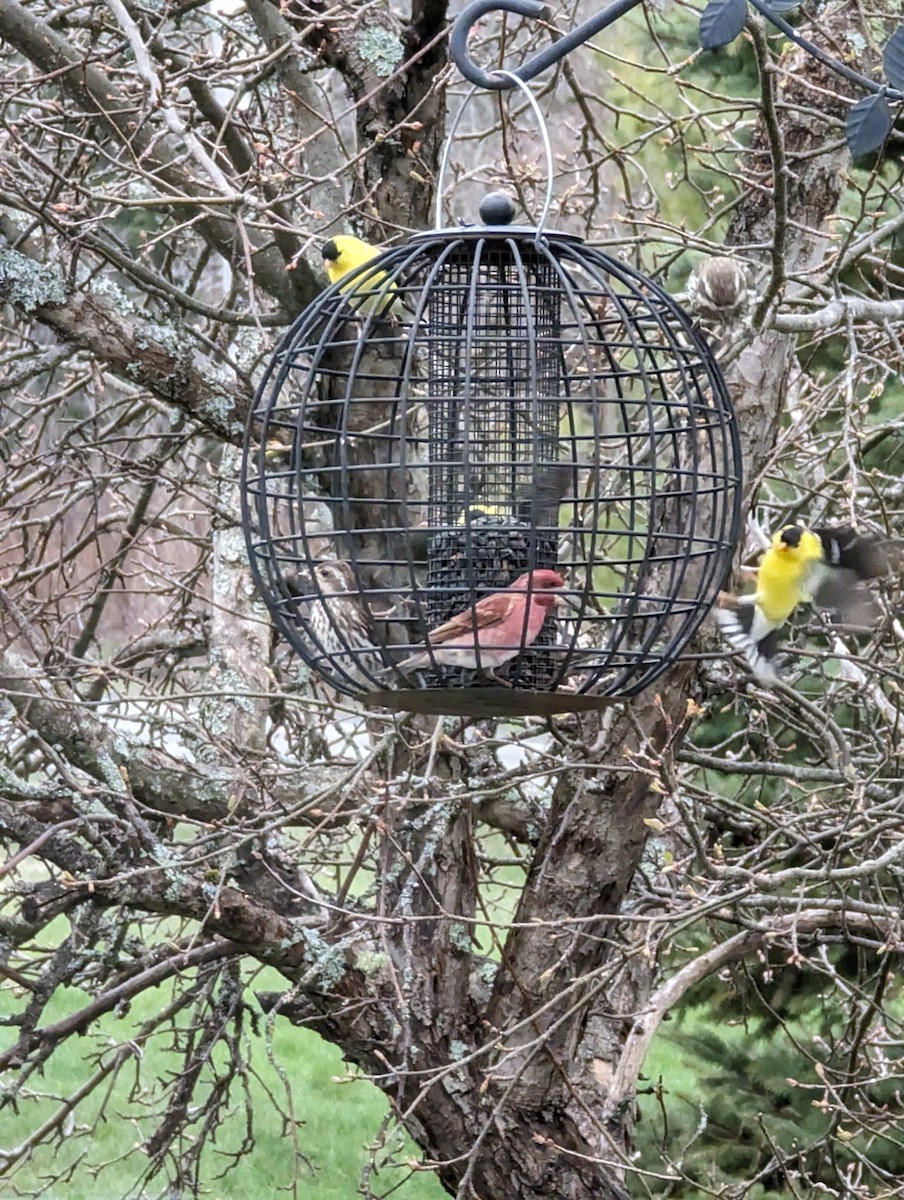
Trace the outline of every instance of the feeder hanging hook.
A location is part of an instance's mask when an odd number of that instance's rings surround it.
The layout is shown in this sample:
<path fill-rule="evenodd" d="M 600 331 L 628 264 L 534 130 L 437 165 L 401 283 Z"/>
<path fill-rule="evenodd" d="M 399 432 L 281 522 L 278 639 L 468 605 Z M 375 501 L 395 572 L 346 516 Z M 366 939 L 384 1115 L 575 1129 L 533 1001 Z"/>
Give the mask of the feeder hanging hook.
<path fill-rule="evenodd" d="M 523 82 L 529 81 L 560 60 L 577 47 L 637 6 L 643 0 L 617 0 L 602 12 L 590 18 L 543 50 L 536 54 L 516 70 L 503 73 L 488 72 L 477 66 L 469 56 L 468 40 L 471 29 L 480 18 L 494 11 L 510 12 L 524 16 L 539 18 L 550 15 L 547 6 L 537 0 L 473 0 L 459 15 L 453 24 L 450 39 L 450 56 L 463 76 L 474 85 L 490 90 L 504 90 L 517 85 L 512 76 Z"/>

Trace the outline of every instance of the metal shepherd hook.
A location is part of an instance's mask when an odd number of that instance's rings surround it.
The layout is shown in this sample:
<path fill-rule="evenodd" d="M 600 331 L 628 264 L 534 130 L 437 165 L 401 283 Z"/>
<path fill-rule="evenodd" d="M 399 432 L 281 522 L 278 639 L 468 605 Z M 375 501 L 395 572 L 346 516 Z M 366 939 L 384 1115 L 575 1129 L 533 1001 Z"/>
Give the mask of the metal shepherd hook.
<path fill-rule="evenodd" d="M 473 0 L 454 21 L 450 38 L 450 56 L 464 77 L 474 85 L 485 89 L 501 91 L 531 80 L 635 7 L 644 0 L 617 0 L 602 12 L 584 22 L 535 55 L 515 71 L 488 72 L 477 66 L 469 56 L 468 40 L 471 29 L 480 18 L 491 12 L 510 12 L 523 16 L 539 18 L 549 16 L 549 8 L 538 0 Z M 858 85 L 866 92 L 896 103 L 904 100 L 904 89 L 871 79 L 846 64 L 835 59 L 796 30 L 764 0 L 749 0 L 750 5 L 789 39 L 838 75 Z M 886 67 L 890 82 L 898 82 L 901 68 L 897 65 L 893 75 L 891 67 Z M 893 35 L 900 40 L 904 39 L 904 24 Z M 895 53 L 896 63 L 901 52 L 900 44 Z M 887 132 L 891 132 L 891 119 L 887 118 Z"/>
<path fill-rule="evenodd" d="M 464 77 L 476 86 L 491 90 L 503 90 L 516 86 L 518 81 L 527 82 L 558 62 L 574 49 L 640 4 L 643 0 L 618 0 L 602 12 L 589 19 L 535 55 L 515 71 L 488 72 L 477 66 L 469 56 L 468 40 L 471 29 L 481 17 L 495 11 L 511 12 L 523 16 L 540 18 L 550 15 L 547 6 L 537 0 L 474 0 L 459 15 L 453 24 L 450 39 L 450 56 Z"/>

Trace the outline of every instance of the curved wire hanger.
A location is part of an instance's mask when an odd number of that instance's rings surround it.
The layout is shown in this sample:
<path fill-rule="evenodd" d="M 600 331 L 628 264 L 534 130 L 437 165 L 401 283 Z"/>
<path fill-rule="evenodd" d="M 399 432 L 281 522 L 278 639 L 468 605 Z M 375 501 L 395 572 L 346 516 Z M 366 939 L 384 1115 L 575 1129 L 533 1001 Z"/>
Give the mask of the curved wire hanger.
<path fill-rule="evenodd" d="M 494 80 L 494 89 L 517 88 L 523 93 L 532 111 L 544 145 L 547 171 L 547 184 L 544 204 L 537 228 L 537 239 L 541 236 L 552 205 L 554 180 L 554 164 L 552 148 L 546 123 L 539 105 L 526 81 L 514 72 L 497 68 L 489 78 Z M 435 229 L 441 229 L 444 199 L 445 179 L 452 143 L 467 106 L 481 85 L 475 83 L 467 92 L 448 131 L 438 171 L 435 207 Z M 526 3 L 533 3 L 533 0 L 522 0 Z"/>

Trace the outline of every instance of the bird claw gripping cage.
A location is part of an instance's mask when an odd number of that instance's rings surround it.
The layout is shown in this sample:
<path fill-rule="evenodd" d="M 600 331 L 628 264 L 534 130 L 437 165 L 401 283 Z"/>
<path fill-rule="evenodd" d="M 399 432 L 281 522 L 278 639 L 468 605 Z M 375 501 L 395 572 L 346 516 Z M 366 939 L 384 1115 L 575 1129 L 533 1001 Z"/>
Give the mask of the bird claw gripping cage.
<path fill-rule="evenodd" d="M 301 316 L 281 342 L 259 392 L 246 434 L 244 516 L 255 579 L 279 630 L 310 667 L 339 692 L 394 709 L 478 715 L 546 714 L 592 707 L 643 689 L 680 655 L 711 606 L 726 575 L 737 533 L 740 466 L 735 421 L 717 365 L 691 320 L 659 286 L 575 236 L 504 224 L 497 198 L 480 206 L 487 224 L 415 235 L 326 290 Z M 528 574 L 528 593 L 509 586 L 529 572 L 556 571 L 560 583 L 537 631 L 531 620 L 541 575 Z M 439 641 L 445 623 L 459 619 L 452 653 Z"/>

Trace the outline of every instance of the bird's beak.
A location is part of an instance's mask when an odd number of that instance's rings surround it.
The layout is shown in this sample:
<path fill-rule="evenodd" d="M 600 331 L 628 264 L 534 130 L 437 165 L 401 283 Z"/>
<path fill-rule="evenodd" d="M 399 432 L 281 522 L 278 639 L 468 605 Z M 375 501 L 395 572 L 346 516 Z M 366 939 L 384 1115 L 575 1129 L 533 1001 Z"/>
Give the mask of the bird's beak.
<path fill-rule="evenodd" d="M 288 590 L 293 596 L 308 595 L 315 591 L 313 573 L 305 567 L 300 567 L 284 577 Z"/>
<path fill-rule="evenodd" d="M 576 611 L 580 611 L 582 606 L 576 597 L 556 588 L 557 598 L 555 607 L 560 610 L 566 608 L 570 608 Z"/>

